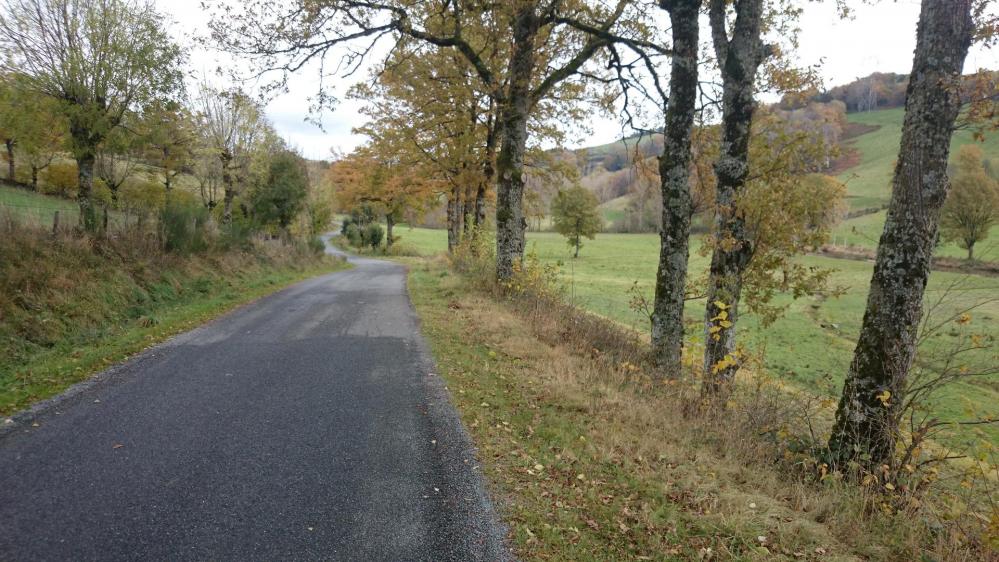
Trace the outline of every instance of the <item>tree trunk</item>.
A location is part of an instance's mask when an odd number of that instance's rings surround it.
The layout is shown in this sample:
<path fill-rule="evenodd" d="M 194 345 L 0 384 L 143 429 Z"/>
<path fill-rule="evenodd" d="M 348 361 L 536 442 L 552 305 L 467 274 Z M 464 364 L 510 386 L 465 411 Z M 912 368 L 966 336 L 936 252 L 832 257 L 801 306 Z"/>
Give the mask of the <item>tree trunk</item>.
<path fill-rule="evenodd" d="M 949 190 L 947 167 L 951 137 L 960 107 L 959 89 L 961 73 L 974 30 L 970 0 L 923 0 L 917 32 L 917 43 L 907 92 L 901 142 L 886 222 L 879 243 L 861 331 L 839 405 L 829 445 L 833 463 L 839 467 L 855 460 L 870 468 L 891 462 L 895 450 L 899 409 L 903 403 L 907 375 L 914 359 L 918 328 L 922 315 L 922 303 L 938 232 L 940 211 Z"/>
<path fill-rule="evenodd" d="M 393 244 L 393 232 L 394 222 L 393 212 L 386 213 L 386 248 L 391 248 Z"/>
<path fill-rule="evenodd" d="M 698 75 L 698 17 L 701 0 L 675 0 L 661 4 L 669 11 L 672 27 L 673 53 L 668 101 L 665 116 L 664 150 L 659 162 L 662 199 L 662 227 L 660 233 L 660 251 L 651 326 L 653 355 L 660 374 L 673 378 L 680 376 L 684 330 L 684 302 L 689 253 L 690 226 L 693 204 L 690 191 L 691 137 L 697 97 Z"/>
<path fill-rule="evenodd" d="M 8 165 L 8 181 L 12 183 L 12 184 L 16 182 L 15 164 L 15 156 L 14 149 L 15 143 L 14 139 L 7 138 L 9 139 L 5 139 L 5 145 L 7 153 Z"/>
<path fill-rule="evenodd" d="M 735 209 L 736 200 L 743 188 L 748 174 L 749 145 L 754 109 L 754 83 L 758 67 L 768 52 L 760 37 L 763 8 L 763 0 L 740 0 L 736 5 L 737 16 L 730 41 L 725 30 L 725 0 L 711 0 L 710 12 L 714 45 L 720 64 L 723 82 L 723 106 L 721 152 L 714 166 L 717 181 L 714 232 L 715 240 L 729 240 L 732 244 L 716 244 L 710 265 L 705 322 L 704 380 L 702 389 L 705 394 L 720 394 L 739 370 L 736 346 L 736 326 L 744 272 L 748 266 L 754 250 L 744 218 Z"/>
<path fill-rule="evenodd" d="M 501 148 L 497 160 L 497 198 L 496 221 L 496 275 L 498 280 L 506 280 L 513 276 L 514 266 L 524 255 L 526 222 L 524 218 L 522 201 L 524 186 L 524 157 L 526 149 L 528 119 L 532 103 L 531 84 L 536 62 L 535 44 L 540 22 L 535 11 L 536 7 L 534 3 L 523 2 L 518 9 L 513 26 L 513 46 L 509 65 L 507 94 L 502 107 L 500 121 Z"/>
<path fill-rule="evenodd" d="M 488 188 L 494 181 L 495 177 L 496 139 L 497 135 L 492 110 L 492 102 L 490 102 L 490 116 L 487 125 L 488 130 L 487 134 L 485 152 L 485 162 L 483 166 L 483 180 L 479 185 L 476 192 L 474 223 L 476 233 L 484 227 L 486 215 L 486 199 Z"/>
<path fill-rule="evenodd" d="M 973 261 L 974 257 L 973 256 L 973 252 L 974 244 L 972 243 L 967 245 L 968 254 L 967 257 L 967 261 Z"/>
<path fill-rule="evenodd" d="M 222 221 L 223 224 L 228 225 L 232 223 L 232 205 L 235 195 L 235 182 L 234 177 L 230 169 L 231 157 L 224 154 L 220 157 L 222 166 L 222 176 L 224 191 L 224 195 Z"/>
<path fill-rule="evenodd" d="M 448 195 L 447 204 L 447 223 L 448 245 L 448 252 L 453 253 L 455 249 L 460 242 L 460 228 L 459 224 L 460 210 L 460 189 L 456 184 Z"/>
<path fill-rule="evenodd" d="M 31 186 L 33 191 L 38 192 L 38 179 L 39 167 L 32 163 L 31 168 Z"/>
<path fill-rule="evenodd" d="M 78 168 L 78 193 L 77 197 L 80 210 L 80 225 L 86 232 L 93 233 L 97 231 L 98 224 L 96 210 L 93 205 L 92 197 L 93 189 L 95 157 L 93 152 L 85 150 L 77 155 L 76 159 Z"/>

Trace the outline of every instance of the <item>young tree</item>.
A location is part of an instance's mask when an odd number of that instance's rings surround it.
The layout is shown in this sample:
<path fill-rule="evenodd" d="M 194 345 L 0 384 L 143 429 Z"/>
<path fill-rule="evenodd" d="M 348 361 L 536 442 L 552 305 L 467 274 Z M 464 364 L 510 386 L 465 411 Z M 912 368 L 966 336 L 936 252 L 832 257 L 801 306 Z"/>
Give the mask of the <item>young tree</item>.
<path fill-rule="evenodd" d="M 205 142 L 213 152 L 220 163 L 222 184 L 224 191 L 222 221 L 226 225 L 232 223 L 232 207 L 234 199 L 242 187 L 239 179 L 246 176 L 250 158 L 261 127 L 262 119 L 260 106 L 240 90 L 219 91 L 206 83 L 201 85 L 198 102 L 200 111 L 198 116 Z"/>
<path fill-rule="evenodd" d="M 972 15 L 973 0 L 923 0 L 917 30 L 917 40 L 907 94 L 899 155 L 894 174 L 888 214 L 879 245 L 859 339 L 844 386 L 829 444 L 832 464 L 843 468 L 853 460 L 870 469 L 891 462 L 897 441 L 896 412 L 904 400 L 903 390 L 915 353 L 915 345 L 923 307 L 923 299 L 938 231 L 940 212 L 948 193 L 947 162 L 954 125 L 961 107 L 959 85 L 965 58 L 976 30 Z"/>
<path fill-rule="evenodd" d="M 176 100 L 157 100 L 143 108 L 141 126 L 146 141 L 148 161 L 162 169 L 164 187 L 169 192 L 173 186 L 173 180 L 194 161 L 197 136 L 193 118 L 187 108 Z"/>
<path fill-rule="evenodd" d="M 303 157 L 286 149 L 273 155 L 270 160 L 266 181 L 256 187 L 250 195 L 250 202 L 254 218 L 264 224 L 276 224 L 286 236 L 289 226 L 303 208 L 308 192 L 308 177 Z"/>
<path fill-rule="evenodd" d="M 164 29 L 163 18 L 150 2 L 143 0 L 4 0 L 0 15 L 0 45 L 7 55 L 0 62 L 2 70 L 24 74 L 26 86 L 35 93 L 52 97 L 62 102 L 69 122 L 73 154 L 78 164 L 80 219 L 85 230 L 96 231 L 98 224 L 91 198 L 96 153 L 103 140 L 121 124 L 126 114 L 154 99 L 172 95 L 184 86 L 180 69 L 183 53 Z"/>
<path fill-rule="evenodd" d="M 941 234 L 945 240 L 956 241 L 961 248 L 967 250 L 969 262 L 974 259 L 974 248 L 977 243 L 987 239 L 990 228 L 999 220 L 999 183 L 987 174 L 984 163 L 981 148 L 973 144 L 967 144 L 960 147 L 951 182 L 951 187 L 942 211 L 940 222 Z"/>
<path fill-rule="evenodd" d="M 576 186 L 559 192 L 553 201 L 551 210 L 555 231 L 567 238 L 567 243 L 575 248 L 574 257 L 578 257 L 582 244 L 582 238 L 594 239 L 595 235 L 603 229 L 603 219 L 598 209 L 599 201 L 591 192 L 580 186 Z"/>

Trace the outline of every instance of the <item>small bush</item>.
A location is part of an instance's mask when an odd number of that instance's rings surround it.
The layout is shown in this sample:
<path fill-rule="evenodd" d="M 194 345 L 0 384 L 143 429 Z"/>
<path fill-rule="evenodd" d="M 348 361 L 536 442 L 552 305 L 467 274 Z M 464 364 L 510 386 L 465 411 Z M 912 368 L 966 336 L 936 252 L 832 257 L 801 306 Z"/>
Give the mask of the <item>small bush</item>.
<path fill-rule="evenodd" d="M 78 191 L 78 170 L 75 163 L 65 162 L 54 162 L 42 172 L 38 189 L 42 194 L 54 195 L 69 198 L 75 198 Z"/>
<path fill-rule="evenodd" d="M 343 235 L 352 246 L 359 247 L 363 244 L 363 238 L 361 230 L 356 224 L 348 223 L 343 230 Z"/>
<path fill-rule="evenodd" d="M 384 236 L 384 231 L 380 224 L 372 223 L 367 226 L 364 232 L 364 242 L 372 248 L 375 249 L 379 247 Z"/>
<path fill-rule="evenodd" d="M 208 239 L 205 228 L 208 221 L 208 211 L 204 207 L 184 198 L 173 198 L 164 206 L 160 214 L 160 223 L 164 246 L 167 251 L 182 253 L 190 253 L 204 251 L 208 246 Z"/>
<path fill-rule="evenodd" d="M 119 201 L 122 210 L 137 216 L 147 216 L 162 209 L 166 203 L 166 190 L 162 183 L 148 180 L 129 180 L 120 188 Z M 190 195 L 185 192 L 181 197 L 189 200 L 183 202 L 187 205 L 192 204 L 193 197 L 182 197 Z"/>
<path fill-rule="evenodd" d="M 308 246 L 310 250 L 314 253 L 318 255 L 325 253 L 326 245 L 320 237 L 316 236 L 312 236 L 308 241 Z"/>

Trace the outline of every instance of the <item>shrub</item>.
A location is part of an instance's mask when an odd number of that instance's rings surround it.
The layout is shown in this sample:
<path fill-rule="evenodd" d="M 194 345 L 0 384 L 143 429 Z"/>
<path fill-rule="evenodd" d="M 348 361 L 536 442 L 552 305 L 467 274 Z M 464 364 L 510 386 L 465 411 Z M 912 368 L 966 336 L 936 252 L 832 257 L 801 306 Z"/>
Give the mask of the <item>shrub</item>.
<path fill-rule="evenodd" d="M 162 183 L 148 180 L 128 180 L 121 188 L 118 200 L 123 211 L 139 216 L 145 216 L 158 211 L 166 205 L 166 190 Z M 185 197 L 190 194 L 185 193 L 180 197 L 187 200 L 183 202 L 186 206 L 193 204 L 193 196 Z"/>
<path fill-rule="evenodd" d="M 41 181 L 38 188 L 41 193 L 69 198 L 75 198 L 78 190 L 78 171 L 75 163 L 67 162 L 54 162 L 41 173 Z"/>
<path fill-rule="evenodd" d="M 191 253 L 205 250 L 208 246 L 208 238 L 205 227 L 208 221 L 208 210 L 189 199 L 180 197 L 176 198 L 172 197 L 163 208 L 160 214 L 160 223 L 164 248 L 168 251 L 183 253 Z"/>
<path fill-rule="evenodd" d="M 318 255 L 325 253 L 326 246 L 324 242 L 320 237 L 316 236 L 311 236 L 308 241 L 308 246 L 310 250 L 314 253 Z"/>
<path fill-rule="evenodd" d="M 359 247 L 363 244 L 363 238 L 361 230 L 356 224 L 351 223 L 347 223 L 342 230 L 344 236 L 352 246 Z"/>
<path fill-rule="evenodd" d="M 380 224 L 373 223 L 368 225 L 364 232 L 364 242 L 372 248 L 375 249 L 379 246 L 384 236 L 384 231 Z"/>

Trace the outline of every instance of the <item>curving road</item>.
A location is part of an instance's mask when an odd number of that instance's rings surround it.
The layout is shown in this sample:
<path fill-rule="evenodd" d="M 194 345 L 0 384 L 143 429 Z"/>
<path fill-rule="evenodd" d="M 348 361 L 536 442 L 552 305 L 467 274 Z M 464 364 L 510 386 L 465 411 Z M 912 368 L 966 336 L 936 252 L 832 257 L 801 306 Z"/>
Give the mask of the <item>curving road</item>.
<path fill-rule="evenodd" d="M 0 434 L 0 560 L 491 560 L 507 559 L 503 536 L 477 472 L 473 450 L 429 357 L 406 292 L 404 267 L 386 262 L 352 257 L 355 268 L 299 283 L 156 347 L 4 425 Z"/>

